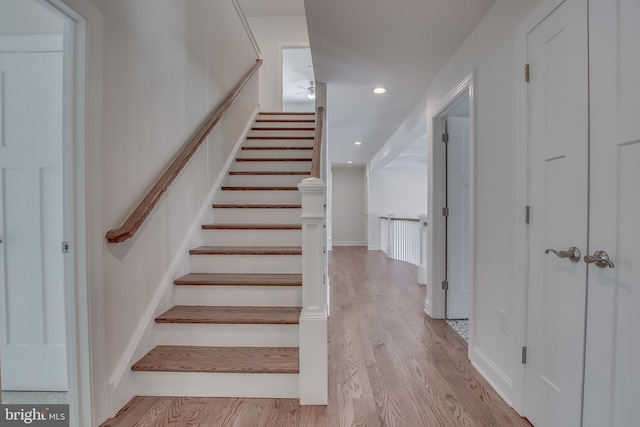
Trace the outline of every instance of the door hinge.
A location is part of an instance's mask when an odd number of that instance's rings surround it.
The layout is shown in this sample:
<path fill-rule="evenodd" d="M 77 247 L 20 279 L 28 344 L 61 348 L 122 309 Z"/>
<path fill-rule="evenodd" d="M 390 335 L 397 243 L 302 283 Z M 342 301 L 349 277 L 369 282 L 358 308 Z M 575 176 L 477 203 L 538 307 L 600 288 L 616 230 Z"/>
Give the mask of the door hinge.
<path fill-rule="evenodd" d="M 531 211 L 530 206 L 525 206 L 525 222 L 526 224 L 530 224 L 531 215 Z"/>
<path fill-rule="evenodd" d="M 69 242 L 65 241 L 63 241 L 61 247 L 62 245 L 62 253 L 68 253 L 70 247 Z"/>
<path fill-rule="evenodd" d="M 526 364 L 527 356 L 527 347 L 523 345 L 522 350 L 521 363 L 524 364 Z"/>
<path fill-rule="evenodd" d="M 447 133 L 443 133 L 442 136 L 442 142 L 444 143 L 448 143 L 449 141 L 449 134 Z"/>
<path fill-rule="evenodd" d="M 447 207 L 443 207 L 442 210 L 442 216 L 446 216 L 445 217 L 449 215 L 449 208 Z"/>
<path fill-rule="evenodd" d="M 449 287 L 448 282 L 449 281 L 442 281 L 442 289 L 444 290 L 448 290 Z"/>
<path fill-rule="evenodd" d="M 525 81 L 527 84 L 530 80 L 530 66 L 529 64 L 525 64 L 525 68 L 524 72 L 525 72 L 524 78 L 525 76 Z"/>

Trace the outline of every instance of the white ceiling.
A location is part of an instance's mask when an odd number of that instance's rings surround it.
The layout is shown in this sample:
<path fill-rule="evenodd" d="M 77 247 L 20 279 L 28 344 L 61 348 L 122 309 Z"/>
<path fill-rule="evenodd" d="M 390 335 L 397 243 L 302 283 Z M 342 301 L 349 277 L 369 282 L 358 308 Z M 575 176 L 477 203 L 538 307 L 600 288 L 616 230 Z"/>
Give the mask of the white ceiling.
<path fill-rule="evenodd" d="M 348 160 L 360 165 L 369 162 L 407 117 L 424 96 L 429 83 L 496 0 L 303 0 L 280 0 L 239 0 L 246 16 L 300 16 L 306 12 L 313 65 L 316 81 L 327 83 L 328 101 L 329 162 L 345 164 Z M 406 142 L 417 162 L 424 163 L 425 153 L 418 154 L 418 150 L 426 150 L 426 142 L 423 138 L 427 117 L 420 130 L 413 133 L 415 140 Z M 371 90 L 378 85 L 386 87 L 388 92 L 383 95 L 374 95 Z M 362 141 L 363 145 L 355 146 L 354 141 Z"/>
<path fill-rule="evenodd" d="M 295 16 L 300 17 L 305 16 L 305 12 L 303 0 L 239 0 L 242 10 L 246 17 L 286 17 Z"/>

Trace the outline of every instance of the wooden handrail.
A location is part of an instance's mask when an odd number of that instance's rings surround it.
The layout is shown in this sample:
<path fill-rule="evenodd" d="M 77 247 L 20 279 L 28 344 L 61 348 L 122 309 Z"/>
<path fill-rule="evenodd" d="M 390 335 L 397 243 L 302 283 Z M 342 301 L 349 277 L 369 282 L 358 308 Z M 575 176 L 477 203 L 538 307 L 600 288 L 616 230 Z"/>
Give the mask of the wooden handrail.
<path fill-rule="evenodd" d="M 420 222 L 420 219 L 416 218 L 412 218 L 392 217 L 390 218 L 386 216 L 381 216 L 380 219 L 395 221 L 401 221 L 416 222 Z"/>
<path fill-rule="evenodd" d="M 317 108 L 314 140 L 312 160 L 311 167 L 311 177 L 316 178 L 320 178 L 321 159 L 322 143 L 323 134 L 324 112 L 325 108 L 321 106 Z"/>
<path fill-rule="evenodd" d="M 212 130 L 236 99 L 251 78 L 262 64 L 262 60 L 258 58 L 256 62 L 217 109 L 212 113 L 198 130 L 187 142 L 176 158 L 168 167 L 163 174 L 134 210 L 120 228 L 109 230 L 105 236 L 109 243 L 120 243 L 134 236 L 137 231 L 148 217 L 169 187 L 183 169 L 189 160 L 204 141 Z"/>

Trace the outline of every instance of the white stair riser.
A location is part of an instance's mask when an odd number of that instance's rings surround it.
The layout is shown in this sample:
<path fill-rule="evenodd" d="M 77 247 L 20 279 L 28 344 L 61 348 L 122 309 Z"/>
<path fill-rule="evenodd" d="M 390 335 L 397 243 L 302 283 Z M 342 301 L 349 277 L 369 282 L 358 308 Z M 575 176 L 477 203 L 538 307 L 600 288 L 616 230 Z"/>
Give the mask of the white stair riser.
<path fill-rule="evenodd" d="M 267 115 L 259 114 L 257 118 L 264 119 L 276 120 L 299 119 L 311 119 L 315 120 L 315 114 L 287 114 L 285 111 L 281 114 Z"/>
<path fill-rule="evenodd" d="M 189 324 L 160 323 L 156 325 L 156 344 L 161 345 L 202 346 L 241 346 L 264 347 L 297 347 L 299 343 L 299 332 L 297 324 Z"/>
<path fill-rule="evenodd" d="M 238 157 L 243 158 L 307 158 L 312 156 L 312 150 L 241 150 Z"/>
<path fill-rule="evenodd" d="M 213 246 L 301 246 L 302 242 L 302 235 L 301 230 L 204 230 L 204 245 Z"/>
<path fill-rule="evenodd" d="M 191 273 L 254 273 L 277 274 L 301 274 L 302 270 L 302 260 L 300 255 L 190 255 Z"/>
<path fill-rule="evenodd" d="M 247 162 L 236 162 L 231 170 L 238 171 L 311 171 L 311 161 L 278 161 L 280 162 L 272 161 L 251 161 Z M 300 156 L 299 158 L 311 159 L 311 156 Z"/>
<path fill-rule="evenodd" d="M 276 140 L 268 139 L 248 139 L 244 142 L 243 146 L 252 147 L 313 147 L 315 141 L 307 139 L 294 140 L 288 139 L 280 139 Z"/>
<path fill-rule="evenodd" d="M 249 223 L 253 224 L 262 223 L 291 224 L 296 224 L 301 222 L 300 217 L 301 213 L 301 209 L 253 209 L 219 208 L 214 210 L 214 219 L 215 223 Z"/>
<path fill-rule="evenodd" d="M 299 374 L 260 374 L 206 373 L 154 372 L 133 371 L 136 395 L 161 396 L 184 396 L 217 397 L 273 398 L 298 398 Z"/>
<path fill-rule="evenodd" d="M 297 307 L 302 305 L 302 286 L 201 286 L 176 286 L 174 292 L 175 305 L 206 305 L 229 306 L 276 306 Z"/>
<path fill-rule="evenodd" d="M 215 203 L 232 204 L 301 204 L 301 195 L 299 191 L 295 190 L 276 191 L 256 190 L 225 190 L 218 193 Z"/>
<path fill-rule="evenodd" d="M 311 175 L 229 175 L 229 185 L 234 186 L 296 186 L 304 179 L 309 177 Z"/>
<path fill-rule="evenodd" d="M 302 118 L 300 119 L 291 119 L 294 120 L 314 120 L 313 122 L 298 122 L 280 121 L 272 122 L 274 121 L 266 122 L 262 122 L 256 121 L 253 126 L 261 128 L 265 127 L 274 128 L 303 128 L 314 127 L 315 129 L 315 119 L 309 118 Z M 267 119 L 268 120 L 283 120 L 281 119 L 271 119 Z M 258 120 L 264 120 L 264 116 Z"/>
<path fill-rule="evenodd" d="M 251 130 L 247 136 L 262 136 L 271 137 L 275 136 L 280 137 L 312 137 L 316 134 L 314 130 Z"/>

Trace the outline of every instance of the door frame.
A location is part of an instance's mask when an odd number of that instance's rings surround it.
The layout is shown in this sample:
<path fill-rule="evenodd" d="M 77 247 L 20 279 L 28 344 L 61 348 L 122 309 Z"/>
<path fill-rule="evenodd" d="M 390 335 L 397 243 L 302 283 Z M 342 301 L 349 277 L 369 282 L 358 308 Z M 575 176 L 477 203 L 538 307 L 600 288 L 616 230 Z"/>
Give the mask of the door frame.
<path fill-rule="evenodd" d="M 523 416 L 524 398 L 525 366 L 522 362 L 523 349 L 527 341 L 526 330 L 527 309 L 528 305 L 527 294 L 528 279 L 529 233 L 528 227 L 525 221 L 525 207 L 529 205 L 529 145 L 528 118 L 529 114 L 528 101 L 528 87 L 525 81 L 525 66 L 528 57 L 527 44 L 527 34 L 531 31 L 566 0 L 543 0 L 516 28 L 515 40 L 516 48 L 515 60 L 516 102 L 516 203 L 515 230 L 516 234 L 515 249 L 515 271 L 516 285 L 514 291 L 514 305 L 516 309 L 513 315 L 513 336 L 511 356 L 514 364 L 512 407 L 519 415 Z"/>
<path fill-rule="evenodd" d="M 70 242 L 70 249 L 65 259 L 65 298 L 66 314 L 69 415 L 71 426 L 96 425 L 107 418 L 107 394 L 101 380 L 104 376 L 104 325 L 102 285 L 103 274 L 102 267 L 103 234 L 101 177 L 102 173 L 101 149 L 102 123 L 102 13 L 87 0 L 35 0 L 64 19 L 63 45 L 63 172 L 64 240 Z"/>
<path fill-rule="evenodd" d="M 469 337 L 468 354 L 471 355 L 475 340 L 474 315 L 474 301 L 475 259 L 474 255 L 475 247 L 475 144 L 475 70 L 472 70 L 444 96 L 440 103 L 440 107 L 431 116 L 429 121 L 431 125 L 429 148 L 430 153 L 428 162 L 429 178 L 428 190 L 429 222 L 431 230 L 428 234 L 428 250 L 429 256 L 427 260 L 428 283 L 432 285 L 427 287 L 427 297 L 425 301 L 425 311 L 430 317 L 441 319 L 445 316 L 445 293 L 440 285 L 446 274 L 445 260 L 446 222 L 440 212 L 446 201 L 446 168 L 444 164 L 446 160 L 446 147 L 441 141 L 441 136 L 445 129 L 445 118 L 448 113 L 463 97 L 468 96 L 469 102 L 469 169 L 470 181 L 469 198 L 469 286 L 470 290 L 469 325 Z"/>

